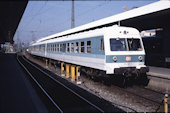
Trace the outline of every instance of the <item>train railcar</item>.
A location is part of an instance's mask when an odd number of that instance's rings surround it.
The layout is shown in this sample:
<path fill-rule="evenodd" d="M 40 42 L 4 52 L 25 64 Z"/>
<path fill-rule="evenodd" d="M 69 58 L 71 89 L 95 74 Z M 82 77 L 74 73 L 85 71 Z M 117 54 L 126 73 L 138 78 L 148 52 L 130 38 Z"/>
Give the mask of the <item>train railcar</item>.
<path fill-rule="evenodd" d="M 107 75 L 111 76 L 117 75 L 120 77 L 122 76 L 126 78 L 129 77 L 140 78 L 141 76 L 145 76 L 148 69 L 145 65 L 145 51 L 143 45 L 142 39 L 141 39 L 139 31 L 135 28 L 125 27 L 114 25 L 115 26 L 105 27 L 101 28 L 82 32 L 73 34 L 60 36 L 58 34 L 45 38 L 45 40 L 38 41 L 30 45 L 29 49 L 29 53 L 35 55 L 55 60 L 77 65 L 84 67 L 85 71 L 92 75 L 101 76 Z M 106 74 L 99 74 L 100 72 Z M 93 73 L 99 73 L 97 74 L 91 74 Z M 54 37 L 59 36 L 58 38 Z"/>

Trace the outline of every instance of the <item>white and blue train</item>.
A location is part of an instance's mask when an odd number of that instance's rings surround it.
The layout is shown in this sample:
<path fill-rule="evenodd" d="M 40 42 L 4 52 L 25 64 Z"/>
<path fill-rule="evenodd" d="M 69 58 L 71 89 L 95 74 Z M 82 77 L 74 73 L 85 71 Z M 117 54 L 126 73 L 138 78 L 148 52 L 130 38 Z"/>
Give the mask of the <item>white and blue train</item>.
<path fill-rule="evenodd" d="M 29 53 L 34 55 L 43 57 L 51 59 L 58 61 L 72 64 L 77 65 L 84 67 L 85 71 L 92 75 L 91 73 L 97 73 L 102 72 L 106 75 L 116 75 L 128 77 L 131 76 L 137 77 L 145 75 L 148 69 L 145 65 L 145 52 L 142 40 L 139 32 L 136 28 L 117 26 L 119 25 L 112 25 L 114 26 L 105 27 L 87 31 L 65 35 L 64 33 L 60 33 L 41 39 L 34 43 L 30 45 L 29 49 Z M 97 74 L 98 77 L 101 74 Z"/>

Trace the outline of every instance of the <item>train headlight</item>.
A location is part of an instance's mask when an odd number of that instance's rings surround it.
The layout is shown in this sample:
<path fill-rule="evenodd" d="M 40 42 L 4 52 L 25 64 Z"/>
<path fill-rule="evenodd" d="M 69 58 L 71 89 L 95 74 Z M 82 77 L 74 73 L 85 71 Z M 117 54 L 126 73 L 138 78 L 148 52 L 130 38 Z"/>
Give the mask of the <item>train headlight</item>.
<path fill-rule="evenodd" d="M 142 61 L 144 59 L 142 58 L 144 57 L 140 56 L 138 57 L 139 61 Z"/>
<path fill-rule="evenodd" d="M 115 62 L 117 61 L 117 57 L 115 55 L 113 58 L 114 63 Z"/>

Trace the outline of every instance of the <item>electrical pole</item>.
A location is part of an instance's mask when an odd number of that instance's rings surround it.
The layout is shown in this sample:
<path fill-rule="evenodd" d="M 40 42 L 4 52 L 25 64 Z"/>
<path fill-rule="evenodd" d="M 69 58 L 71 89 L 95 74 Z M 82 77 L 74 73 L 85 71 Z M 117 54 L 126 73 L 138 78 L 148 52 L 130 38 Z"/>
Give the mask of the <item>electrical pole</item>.
<path fill-rule="evenodd" d="M 71 22 L 71 28 L 74 28 L 75 26 L 74 11 L 74 0 L 72 0 L 72 9 Z"/>

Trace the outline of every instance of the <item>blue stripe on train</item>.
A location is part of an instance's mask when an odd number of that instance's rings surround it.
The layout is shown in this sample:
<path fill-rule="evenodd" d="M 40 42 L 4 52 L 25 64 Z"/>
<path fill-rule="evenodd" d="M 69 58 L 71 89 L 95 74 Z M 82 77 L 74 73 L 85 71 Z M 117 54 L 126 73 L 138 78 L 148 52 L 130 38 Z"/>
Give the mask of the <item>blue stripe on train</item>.
<path fill-rule="evenodd" d="M 145 55 L 107 55 L 106 58 L 106 63 L 119 63 L 126 62 L 125 58 L 126 60 L 126 56 L 131 56 L 131 61 L 129 62 L 144 62 L 145 60 Z M 117 57 L 117 61 L 115 62 L 113 61 L 113 57 L 116 56 Z M 139 61 L 138 57 L 141 56 L 142 56 L 143 60 L 142 58 L 142 61 Z"/>
<path fill-rule="evenodd" d="M 82 53 L 71 53 L 57 52 L 59 53 L 51 52 L 46 52 L 54 55 L 57 54 L 55 55 L 59 54 L 57 55 L 62 55 L 75 56 L 83 57 L 94 58 L 104 59 L 105 57 L 105 55 L 96 54 Z"/>

